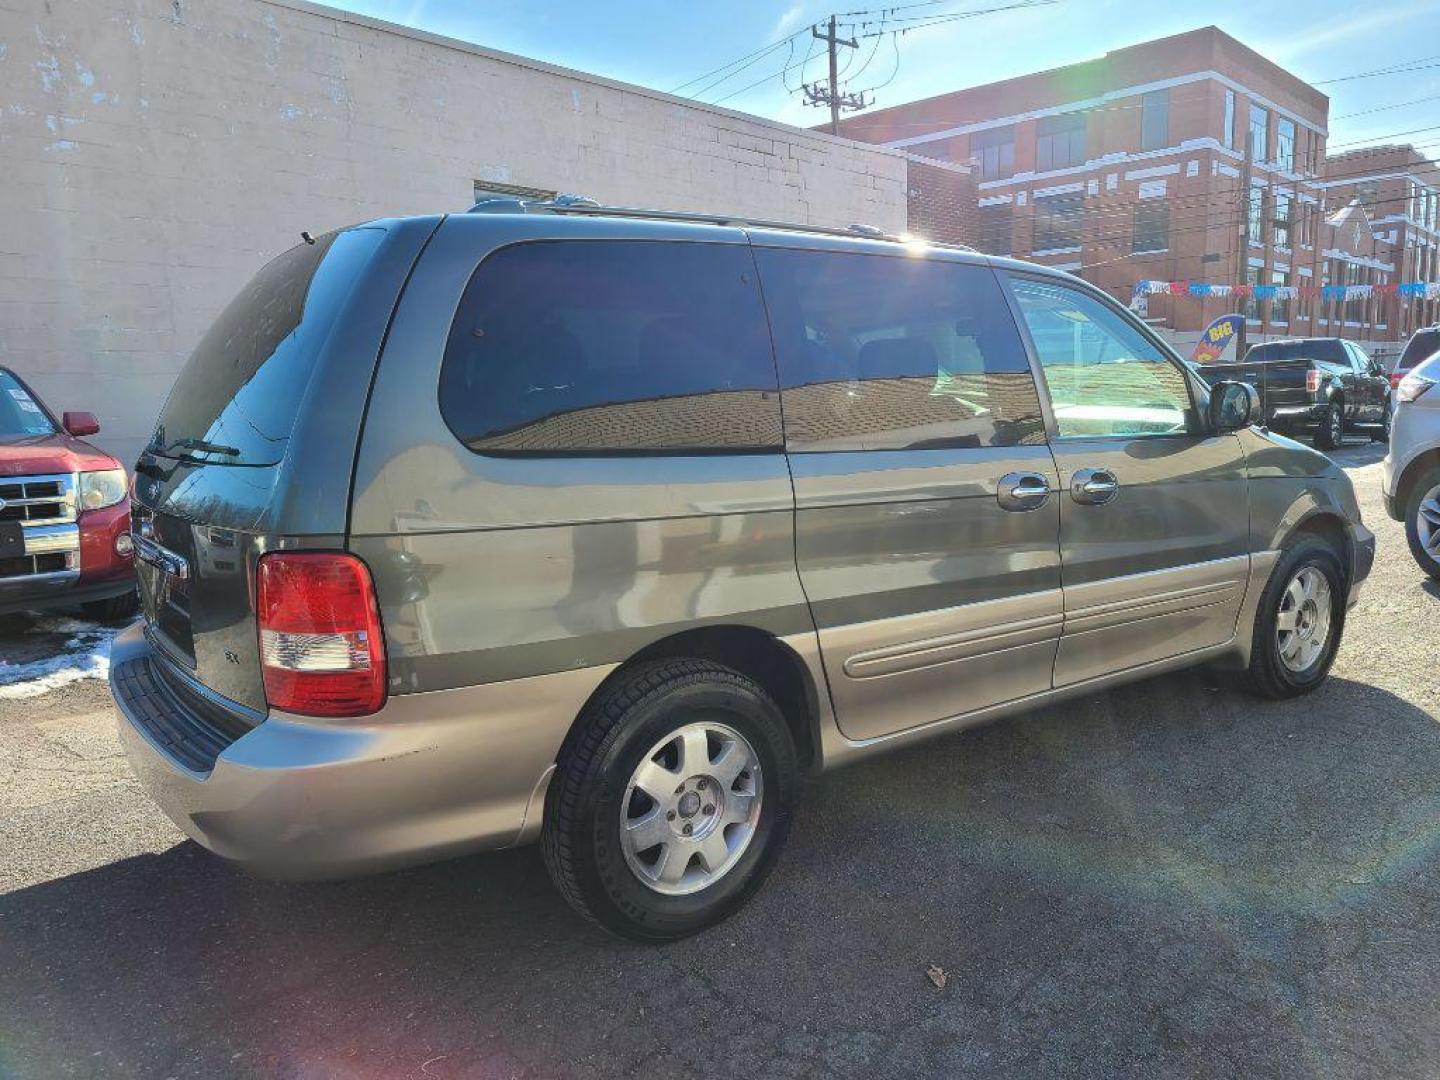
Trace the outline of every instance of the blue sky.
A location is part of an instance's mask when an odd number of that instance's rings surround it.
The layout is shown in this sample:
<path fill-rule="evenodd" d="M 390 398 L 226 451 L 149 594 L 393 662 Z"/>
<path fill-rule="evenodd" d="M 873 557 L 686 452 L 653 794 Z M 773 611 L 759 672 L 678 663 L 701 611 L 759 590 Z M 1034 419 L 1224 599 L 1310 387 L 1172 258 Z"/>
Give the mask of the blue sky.
<path fill-rule="evenodd" d="M 894 79 L 876 93 L 881 106 L 1094 57 L 1117 47 L 1213 23 L 1294 73 L 1313 82 L 1412 61 L 1426 61 L 1435 66 L 1404 73 L 1320 85 L 1331 97 L 1331 148 L 1380 140 L 1412 142 L 1431 153 L 1440 152 L 1440 128 L 1392 139 L 1395 134 L 1440 124 L 1440 0 L 1358 4 L 1351 0 L 1301 0 L 1275 4 L 1257 0 L 1217 0 L 1209 4 L 1140 3 L 1136 0 L 1062 0 L 1049 6 L 1002 12 L 915 29 L 898 40 L 888 36 L 863 40 L 852 69 L 853 90 Z M 335 6 L 535 58 L 667 91 L 827 16 L 832 10 L 851 11 L 869 7 L 872 0 L 741 0 L 681 3 L 652 0 L 553 0 L 543 5 L 517 0 L 329 0 Z M 809 37 L 801 35 L 794 55 L 782 46 L 699 98 L 788 122 L 807 125 L 822 122 L 821 110 L 801 105 L 798 93 L 787 91 L 778 74 L 790 59 L 792 89 Z M 911 18 L 1012 3 L 1016 0 L 939 0 L 898 13 Z M 807 81 L 824 77 L 823 55 L 819 50 L 804 72 Z M 705 87 L 701 82 L 682 91 L 688 96 Z M 895 6 L 916 0 L 883 0 Z"/>

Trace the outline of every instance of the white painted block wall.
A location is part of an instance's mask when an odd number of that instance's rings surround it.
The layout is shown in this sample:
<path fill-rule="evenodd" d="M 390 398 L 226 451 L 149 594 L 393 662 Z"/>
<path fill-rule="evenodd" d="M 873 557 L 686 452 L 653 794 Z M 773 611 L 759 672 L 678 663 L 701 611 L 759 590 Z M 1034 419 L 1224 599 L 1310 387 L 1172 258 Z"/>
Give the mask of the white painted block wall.
<path fill-rule="evenodd" d="M 262 263 L 294 243 L 303 229 L 316 233 L 371 217 L 465 209 L 478 179 L 586 194 L 610 203 L 720 212 L 831 225 L 867 222 L 898 233 L 905 228 L 905 162 L 893 151 L 842 140 L 290 0 L 0 0 L 0 362 L 20 370 L 57 409 L 92 409 L 103 419 L 100 444 L 132 462 L 183 359 L 223 305 Z"/>

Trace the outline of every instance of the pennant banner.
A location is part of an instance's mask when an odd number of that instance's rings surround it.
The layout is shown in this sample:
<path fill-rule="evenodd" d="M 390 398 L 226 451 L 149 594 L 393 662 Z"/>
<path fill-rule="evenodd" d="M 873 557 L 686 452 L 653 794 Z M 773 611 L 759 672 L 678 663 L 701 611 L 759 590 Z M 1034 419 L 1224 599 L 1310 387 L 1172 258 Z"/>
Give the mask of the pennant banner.
<path fill-rule="evenodd" d="M 1191 281 L 1163 281 L 1141 280 L 1134 287 L 1134 295 L 1169 295 L 1199 297 L 1227 297 L 1287 300 L 1301 298 L 1312 299 L 1318 297 L 1327 301 L 1341 301 L 1367 299 L 1373 296 L 1395 295 L 1402 298 L 1440 299 L 1440 282 L 1421 282 L 1322 286 L 1230 285 Z"/>

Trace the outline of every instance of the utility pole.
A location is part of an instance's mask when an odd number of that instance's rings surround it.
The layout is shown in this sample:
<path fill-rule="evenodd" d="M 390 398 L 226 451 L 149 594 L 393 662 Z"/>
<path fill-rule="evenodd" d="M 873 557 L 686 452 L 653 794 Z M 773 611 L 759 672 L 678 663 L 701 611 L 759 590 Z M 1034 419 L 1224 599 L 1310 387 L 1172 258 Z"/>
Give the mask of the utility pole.
<path fill-rule="evenodd" d="M 840 39 L 837 33 L 837 15 L 831 14 L 828 20 L 828 32 L 822 33 L 818 26 L 812 26 L 812 37 L 827 43 L 828 51 L 828 84 L 803 84 L 806 104 L 829 106 L 831 118 L 830 132 L 837 136 L 840 110 L 858 110 L 866 106 L 862 94 L 841 94 L 838 87 L 837 50 L 839 46 L 858 48 L 858 42 L 854 39 Z"/>

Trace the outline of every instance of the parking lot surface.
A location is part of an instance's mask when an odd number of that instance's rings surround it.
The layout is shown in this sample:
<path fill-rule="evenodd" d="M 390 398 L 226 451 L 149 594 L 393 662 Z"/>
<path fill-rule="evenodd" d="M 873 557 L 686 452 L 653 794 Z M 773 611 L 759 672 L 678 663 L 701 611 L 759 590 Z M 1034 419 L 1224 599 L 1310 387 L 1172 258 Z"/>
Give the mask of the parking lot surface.
<path fill-rule="evenodd" d="M 810 783 L 780 867 L 755 900 L 727 925 L 674 946 L 641 947 L 606 938 L 574 917 L 551 887 L 533 848 L 354 881 L 294 886 L 253 880 L 183 839 L 133 783 L 119 752 L 103 681 L 59 679 L 36 697 L 0 693 L 0 1076 L 350 1077 L 1111 1076 L 1434 1077 L 1440 1069 L 1440 591 L 1423 578 L 1379 502 L 1379 449 L 1354 441 L 1335 455 L 1350 470 L 1381 551 L 1328 684 L 1309 698 L 1281 704 L 1258 702 L 1203 671 L 1167 677 L 1050 708 L 839 771 Z M 33 627 L 11 620 L 0 650 L 35 649 Z"/>

